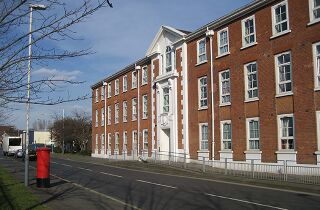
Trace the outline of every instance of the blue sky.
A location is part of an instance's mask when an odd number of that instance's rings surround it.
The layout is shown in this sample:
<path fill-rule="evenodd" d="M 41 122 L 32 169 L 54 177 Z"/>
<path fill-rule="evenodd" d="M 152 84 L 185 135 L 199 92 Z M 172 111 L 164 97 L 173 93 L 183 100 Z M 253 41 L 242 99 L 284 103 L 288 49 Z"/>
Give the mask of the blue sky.
<path fill-rule="evenodd" d="M 50 63 L 45 66 L 33 66 L 32 73 L 34 78 L 38 75 L 49 75 L 54 74 L 63 78 L 71 78 L 80 81 L 85 81 L 84 85 L 68 86 L 54 95 L 54 97 L 63 94 L 67 91 L 71 96 L 79 96 L 92 93 L 90 86 L 103 78 L 114 73 L 129 64 L 140 58 L 144 57 L 147 50 L 157 32 L 162 25 L 166 25 L 185 30 L 193 31 L 207 23 L 227 14 L 232 11 L 252 1 L 253 0 L 141 0 L 110 0 L 113 4 L 114 8 L 105 8 L 100 10 L 84 22 L 72 28 L 77 32 L 76 36 L 82 40 L 69 40 L 58 43 L 60 48 L 67 49 L 92 48 L 95 54 L 84 57 L 76 58 Z M 41 119 L 50 119 L 53 113 L 61 113 L 64 108 L 67 116 L 75 109 L 81 109 L 87 111 L 91 114 L 91 100 L 77 102 L 73 102 L 52 106 L 47 106 L 31 105 L 31 122 Z M 19 110 L 14 113 L 13 123 L 20 129 L 25 129 L 25 106 L 18 106 Z"/>

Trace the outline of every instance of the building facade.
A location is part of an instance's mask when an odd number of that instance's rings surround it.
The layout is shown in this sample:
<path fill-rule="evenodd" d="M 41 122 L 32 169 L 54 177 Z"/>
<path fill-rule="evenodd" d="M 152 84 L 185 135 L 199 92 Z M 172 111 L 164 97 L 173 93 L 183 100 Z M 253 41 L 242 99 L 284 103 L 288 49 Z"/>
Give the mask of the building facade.
<path fill-rule="evenodd" d="M 208 159 L 235 161 L 279 162 L 284 160 L 300 164 L 320 164 L 320 12 L 320 2 L 316 0 L 257 0 L 192 32 L 183 31 L 166 26 L 162 26 L 149 48 L 144 58 L 128 66 L 111 76 L 104 79 L 92 86 L 92 116 L 93 124 L 92 155 L 98 157 L 107 157 L 118 154 L 151 156 L 156 152 L 166 155 L 170 154 L 183 155 L 196 159 L 204 157 Z"/>

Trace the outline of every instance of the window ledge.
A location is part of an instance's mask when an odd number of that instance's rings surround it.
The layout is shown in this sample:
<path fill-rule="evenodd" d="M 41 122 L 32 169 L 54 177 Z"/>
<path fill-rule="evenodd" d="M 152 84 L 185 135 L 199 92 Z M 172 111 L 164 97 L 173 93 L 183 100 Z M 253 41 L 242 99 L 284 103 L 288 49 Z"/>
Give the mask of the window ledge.
<path fill-rule="evenodd" d="M 258 44 L 257 42 L 253 42 L 255 43 L 251 43 L 242 47 L 241 49 L 240 47 L 240 50 L 244 50 L 244 49 L 252 47 Z"/>
<path fill-rule="evenodd" d="M 306 25 L 309 26 L 310 26 L 320 22 L 320 18 L 316 19 L 315 19 L 311 21 Z"/>
<path fill-rule="evenodd" d="M 231 102 L 227 102 L 229 103 L 225 103 L 221 104 L 221 102 L 219 105 L 220 107 L 229 106 L 231 105 Z"/>
<path fill-rule="evenodd" d="M 317 151 L 313 154 L 320 155 L 320 151 Z"/>
<path fill-rule="evenodd" d="M 209 153 L 209 150 L 207 149 L 201 149 L 196 152 L 198 153 Z"/>
<path fill-rule="evenodd" d="M 233 150 L 222 150 L 217 152 L 222 153 L 233 154 Z"/>
<path fill-rule="evenodd" d="M 273 35 L 272 37 L 271 35 L 270 40 L 273 39 L 274 39 L 281 36 L 285 35 L 291 32 L 291 30 L 288 30 L 281 32 Z"/>
<path fill-rule="evenodd" d="M 149 118 L 147 117 L 143 117 L 142 120 L 147 120 Z"/>
<path fill-rule="evenodd" d="M 194 66 L 199 66 L 208 62 L 209 61 L 205 60 L 201 62 L 199 62 Z"/>
<path fill-rule="evenodd" d="M 229 55 L 230 55 L 230 52 L 228 52 L 217 56 L 216 59 Z"/>
<path fill-rule="evenodd" d="M 314 91 L 320 91 L 320 87 L 316 87 L 315 86 Z"/>
<path fill-rule="evenodd" d="M 274 153 L 278 154 L 297 154 L 297 151 L 291 150 L 279 150 Z"/>
<path fill-rule="evenodd" d="M 148 84 L 149 83 L 145 83 L 141 84 L 141 86 L 144 86 Z"/>
<path fill-rule="evenodd" d="M 138 87 L 134 87 L 132 88 L 130 89 L 132 90 L 137 88 Z"/>
<path fill-rule="evenodd" d="M 124 91 L 122 92 L 124 93 L 128 91 L 126 90 Z"/>
<path fill-rule="evenodd" d="M 263 152 L 260 150 L 255 150 L 251 149 L 253 150 L 247 150 L 243 152 L 246 154 L 260 154 Z"/>
<path fill-rule="evenodd" d="M 276 96 L 276 98 L 288 96 L 292 96 L 293 94 L 293 92 L 289 92 L 285 93 L 276 94 L 275 98 Z"/>
<path fill-rule="evenodd" d="M 132 121 L 137 121 L 137 119 L 132 119 Z"/>
<path fill-rule="evenodd" d="M 200 107 L 199 106 L 198 111 L 207 110 L 208 109 L 207 105 L 206 107 Z"/>
<path fill-rule="evenodd" d="M 123 123 L 127 123 L 127 119 L 125 122 L 123 119 Z"/>
<path fill-rule="evenodd" d="M 251 99 L 247 99 L 243 102 L 247 103 L 252 102 L 259 101 L 259 98 L 249 98 Z"/>

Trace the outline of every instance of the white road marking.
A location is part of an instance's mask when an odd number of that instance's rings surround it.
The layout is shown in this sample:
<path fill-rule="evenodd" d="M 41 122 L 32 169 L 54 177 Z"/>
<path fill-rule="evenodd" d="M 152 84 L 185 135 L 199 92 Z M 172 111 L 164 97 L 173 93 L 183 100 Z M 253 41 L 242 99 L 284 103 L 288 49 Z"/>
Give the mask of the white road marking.
<path fill-rule="evenodd" d="M 69 167 L 73 167 L 71 165 L 65 164 L 59 164 L 61 165 Z"/>
<path fill-rule="evenodd" d="M 122 176 L 108 173 L 103 172 L 99 172 L 102 174 L 116 177 L 121 178 L 122 178 Z"/>
<path fill-rule="evenodd" d="M 57 162 L 52 161 L 50 162 L 58 165 L 61 165 L 69 167 L 73 167 L 73 166 L 66 164 L 59 163 Z"/>
<path fill-rule="evenodd" d="M 121 204 L 126 206 L 127 207 L 131 209 L 141 210 L 143 210 L 131 204 L 129 204 L 123 201 L 113 197 L 107 195 L 96 191 L 92 189 L 88 188 L 76 183 L 70 181 L 66 179 L 65 179 L 53 174 L 49 174 L 54 177 L 55 177 L 64 181 L 72 184 L 78 187 L 87 190 L 85 191 L 89 191 L 98 195 L 106 198 Z"/>
<path fill-rule="evenodd" d="M 142 180 L 136 180 L 136 181 L 150 184 L 164 187 L 175 189 L 177 189 L 177 187 L 166 185 L 161 184 L 157 183 L 150 182 Z"/>
<path fill-rule="evenodd" d="M 212 197 L 215 197 L 229 200 L 236 201 L 244 203 L 252 204 L 254 205 L 266 207 L 274 209 L 287 210 L 287 209 L 279 207 L 267 205 L 254 202 L 244 200 L 228 197 L 216 195 L 208 193 L 205 194 Z"/>

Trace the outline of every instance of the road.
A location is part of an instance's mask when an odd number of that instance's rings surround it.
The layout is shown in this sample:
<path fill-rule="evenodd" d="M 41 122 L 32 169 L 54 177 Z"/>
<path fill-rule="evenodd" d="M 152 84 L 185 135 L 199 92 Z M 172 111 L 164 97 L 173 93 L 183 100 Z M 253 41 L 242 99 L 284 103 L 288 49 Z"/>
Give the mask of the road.
<path fill-rule="evenodd" d="M 311 210 L 320 208 L 320 195 L 307 194 L 296 192 L 290 192 L 283 190 L 275 190 L 262 187 L 204 180 L 145 172 L 141 171 L 125 169 L 102 165 L 52 158 L 51 161 L 51 173 L 54 177 L 73 184 L 77 187 L 85 190 L 95 196 L 100 196 L 100 200 L 108 199 L 116 203 L 124 205 L 121 209 L 182 209 L 241 209 L 306 209 Z M 4 161 L 8 161 L 8 158 L 0 157 L 0 165 Z M 105 208 L 100 205 L 98 209 L 110 209 L 110 206 Z M 35 167 L 35 162 L 31 162 L 31 167 Z M 112 207 L 115 209 L 120 209 L 120 207 Z M 87 209 L 84 205 L 82 209 Z M 13 163 L 18 161 L 11 160 Z"/>

